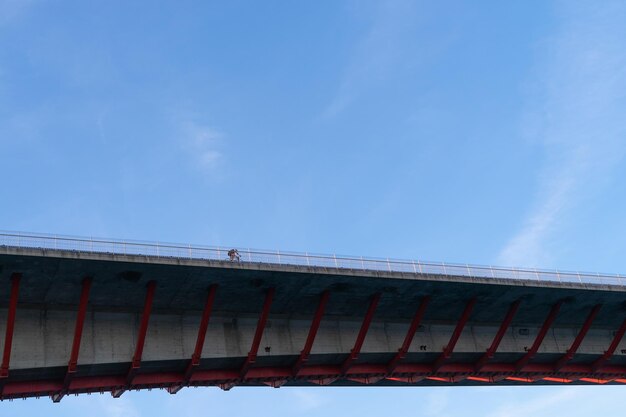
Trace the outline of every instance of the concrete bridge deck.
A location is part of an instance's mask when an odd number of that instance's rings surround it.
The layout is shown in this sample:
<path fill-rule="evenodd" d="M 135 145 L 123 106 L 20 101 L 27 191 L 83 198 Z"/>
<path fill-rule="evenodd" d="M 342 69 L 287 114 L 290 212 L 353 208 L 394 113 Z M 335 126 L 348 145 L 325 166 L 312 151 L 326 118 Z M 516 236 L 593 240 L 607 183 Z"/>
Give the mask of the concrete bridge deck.
<path fill-rule="evenodd" d="M 221 258 L 149 254 L 50 248 L 50 243 L 21 245 L 0 240 L 0 333 L 3 355 L 0 373 L 0 399 L 49 395 L 56 401 L 71 393 L 111 391 L 115 397 L 130 389 L 165 388 L 173 393 L 186 386 L 217 386 L 227 389 L 239 385 L 429 385 L 626 383 L 626 344 L 621 341 L 626 329 L 626 293 L 620 276 L 558 273 L 558 278 L 540 279 L 554 273 L 538 271 L 532 279 L 519 279 L 524 270 L 506 278 L 495 274 L 472 274 L 478 267 L 466 266 L 470 274 L 429 272 L 423 263 L 421 272 L 409 262 L 401 268 L 383 266 L 375 269 L 351 268 L 329 265 L 263 262 L 255 259 L 230 262 L 222 249 Z"/>

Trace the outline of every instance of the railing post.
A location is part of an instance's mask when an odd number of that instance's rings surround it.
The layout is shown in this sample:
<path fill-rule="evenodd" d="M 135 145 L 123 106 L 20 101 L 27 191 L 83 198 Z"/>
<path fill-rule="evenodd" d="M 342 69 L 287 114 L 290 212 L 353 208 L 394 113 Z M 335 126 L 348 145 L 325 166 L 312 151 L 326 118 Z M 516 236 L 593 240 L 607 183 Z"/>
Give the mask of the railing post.
<path fill-rule="evenodd" d="M 443 269 L 444 273 L 444 275 L 447 275 L 447 272 L 446 267 L 444 262 L 442 262 Z"/>
<path fill-rule="evenodd" d="M 468 273 L 468 277 L 472 277 L 469 266 L 470 265 L 466 264 L 466 268 Z"/>
<path fill-rule="evenodd" d="M 365 270 L 364 263 L 364 261 L 363 256 L 360 257 L 361 261 L 361 265 L 363 270 Z"/>
<path fill-rule="evenodd" d="M 338 269 L 338 266 L 336 254 L 333 254 L 334 261 L 336 269 L 337 267 Z"/>
<path fill-rule="evenodd" d="M 391 268 L 389 258 L 386 258 L 387 261 L 388 271 L 391 272 Z"/>
<path fill-rule="evenodd" d="M 413 259 L 412 264 L 414 273 L 417 273 L 415 262 Z"/>
<path fill-rule="evenodd" d="M 250 263 L 252 261 L 251 256 L 251 249 L 249 248 L 247 249 L 248 253 L 248 259 Z"/>
<path fill-rule="evenodd" d="M 281 264 L 281 259 L 280 252 L 281 251 L 277 250 L 278 262 L 278 264 Z"/>

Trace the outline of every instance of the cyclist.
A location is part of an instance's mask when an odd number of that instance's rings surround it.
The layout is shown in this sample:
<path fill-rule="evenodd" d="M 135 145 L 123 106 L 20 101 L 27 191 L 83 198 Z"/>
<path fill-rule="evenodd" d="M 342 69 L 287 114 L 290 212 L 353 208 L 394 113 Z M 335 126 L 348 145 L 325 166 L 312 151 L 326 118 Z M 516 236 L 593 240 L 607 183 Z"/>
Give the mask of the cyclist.
<path fill-rule="evenodd" d="M 233 249 L 229 250 L 227 254 L 228 254 L 230 261 L 235 261 L 239 262 L 240 260 L 240 255 L 237 249 Z"/>

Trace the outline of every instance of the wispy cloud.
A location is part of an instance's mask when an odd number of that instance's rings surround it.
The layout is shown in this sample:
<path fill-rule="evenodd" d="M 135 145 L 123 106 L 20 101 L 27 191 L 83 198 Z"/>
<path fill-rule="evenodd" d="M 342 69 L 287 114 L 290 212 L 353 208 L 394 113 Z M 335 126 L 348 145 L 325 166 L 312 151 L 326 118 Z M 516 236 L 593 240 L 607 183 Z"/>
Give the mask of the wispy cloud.
<path fill-rule="evenodd" d="M 557 251 L 557 235 L 569 225 L 568 220 L 582 203 L 598 193 L 608 181 L 626 152 L 626 118 L 623 113 L 626 106 L 626 49 L 623 44 L 626 37 L 626 5 L 619 2 L 589 2 L 585 5 L 569 2 L 559 2 L 557 10 L 561 22 L 554 36 L 542 45 L 536 72 L 534 97 L 524 118 L 526 133 L 530 140 L 539 142 L 545 154 L 545 164 L 539 177 L 540 187 L 522 228 L 509 241 L 497 257 L 498 264 L 537 266 L 550 263 Z"/>
<path fill-rule="evenodd" d="M 555 392 L 553 389 L 548 388 L 545 394 L 537 396 L 525 396 L 524 401 L 516 402 L 509 402 L 488 414 L 489 417 L 524 417 L 529 415 L 548 414 L 547 410 L 554 409 L 557 411 L 566 409 L 572 401 L 579 397 L 583 389 L 576 387 L 565 387 Z"/>
<path fill-rule="evenodd" d="M 424 411 L 425 415 L 430 416 L 440 416 L 447 415 L 446 411 L 447 411 L 449 405 L 450 395 L 450 388 L 444 387 L 438 387 L 436 388 L 431 388 L 429 393 L 425 404 Z"/>
<path fill-rule="evenodd" d="M 133 401 L 129 398 L 121 398 L 116 401 L 112 400 L 107 397 L 100 396 L 98 399 L 98 404 L 101 410 L 104 417 L 139 417 L 140 414 Z"/>
<path fill-rule="evenodd" d="M 318 392 L 314 392 L 315 389 L 308 388 L 291 388 L 289 391 L 297 401 L 297 405 L 301 412 L 309 411 L 323 406 L 327 403 L 327 399 Z"/>
<path fill-rule="evenodd" d="M 223 156 L 219 149 L 224 138 L 222 133 L 207 125 L 191 121 L 187 121 L 182 124 L 182 145 L 184 149 L 190 156 L 197 167 L 202 170 L 212 170 L 218 167 L 222 160 Z"/>
<path fill-rule="evenodd" d="M 374 15 L 369 31 L 357 45 L 341 78 L 340 84 L 336 93 L 322 113 L 323 117 L 330 118 L 338 115 L 357 99 L 361 92 L 374 84 L 383 82 L 389 78 L 394 68 L 403 57 L 403 48 L 406 42 L 408 32 L 413 26 L 416 13 L 416 4 L 411 1 L 382 1 L 373 10 Z"/>

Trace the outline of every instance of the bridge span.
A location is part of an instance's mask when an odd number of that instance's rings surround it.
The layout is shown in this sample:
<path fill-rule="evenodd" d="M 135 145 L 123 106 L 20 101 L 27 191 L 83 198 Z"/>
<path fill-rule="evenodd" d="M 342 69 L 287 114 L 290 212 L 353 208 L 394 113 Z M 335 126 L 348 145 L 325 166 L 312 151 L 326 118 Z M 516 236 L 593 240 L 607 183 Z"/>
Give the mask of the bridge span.
<path fill-rule="evenodd" d="M 341 386 L 575 384 L 626 384 L 626 289 L 620 276 L 485 267 L 246 250 L 240 249 L 240 261 L 230 261 L 226 250 L 218 248 L 0 233 L 0 395 L 1 399 L 48 396 L 57 401 L 70 394 L 110 391 L 115 398 L 132 389 L 162 388 L 174 393 L 187 386 L 217 386 L 226 390 L 236 386 Z"/>

